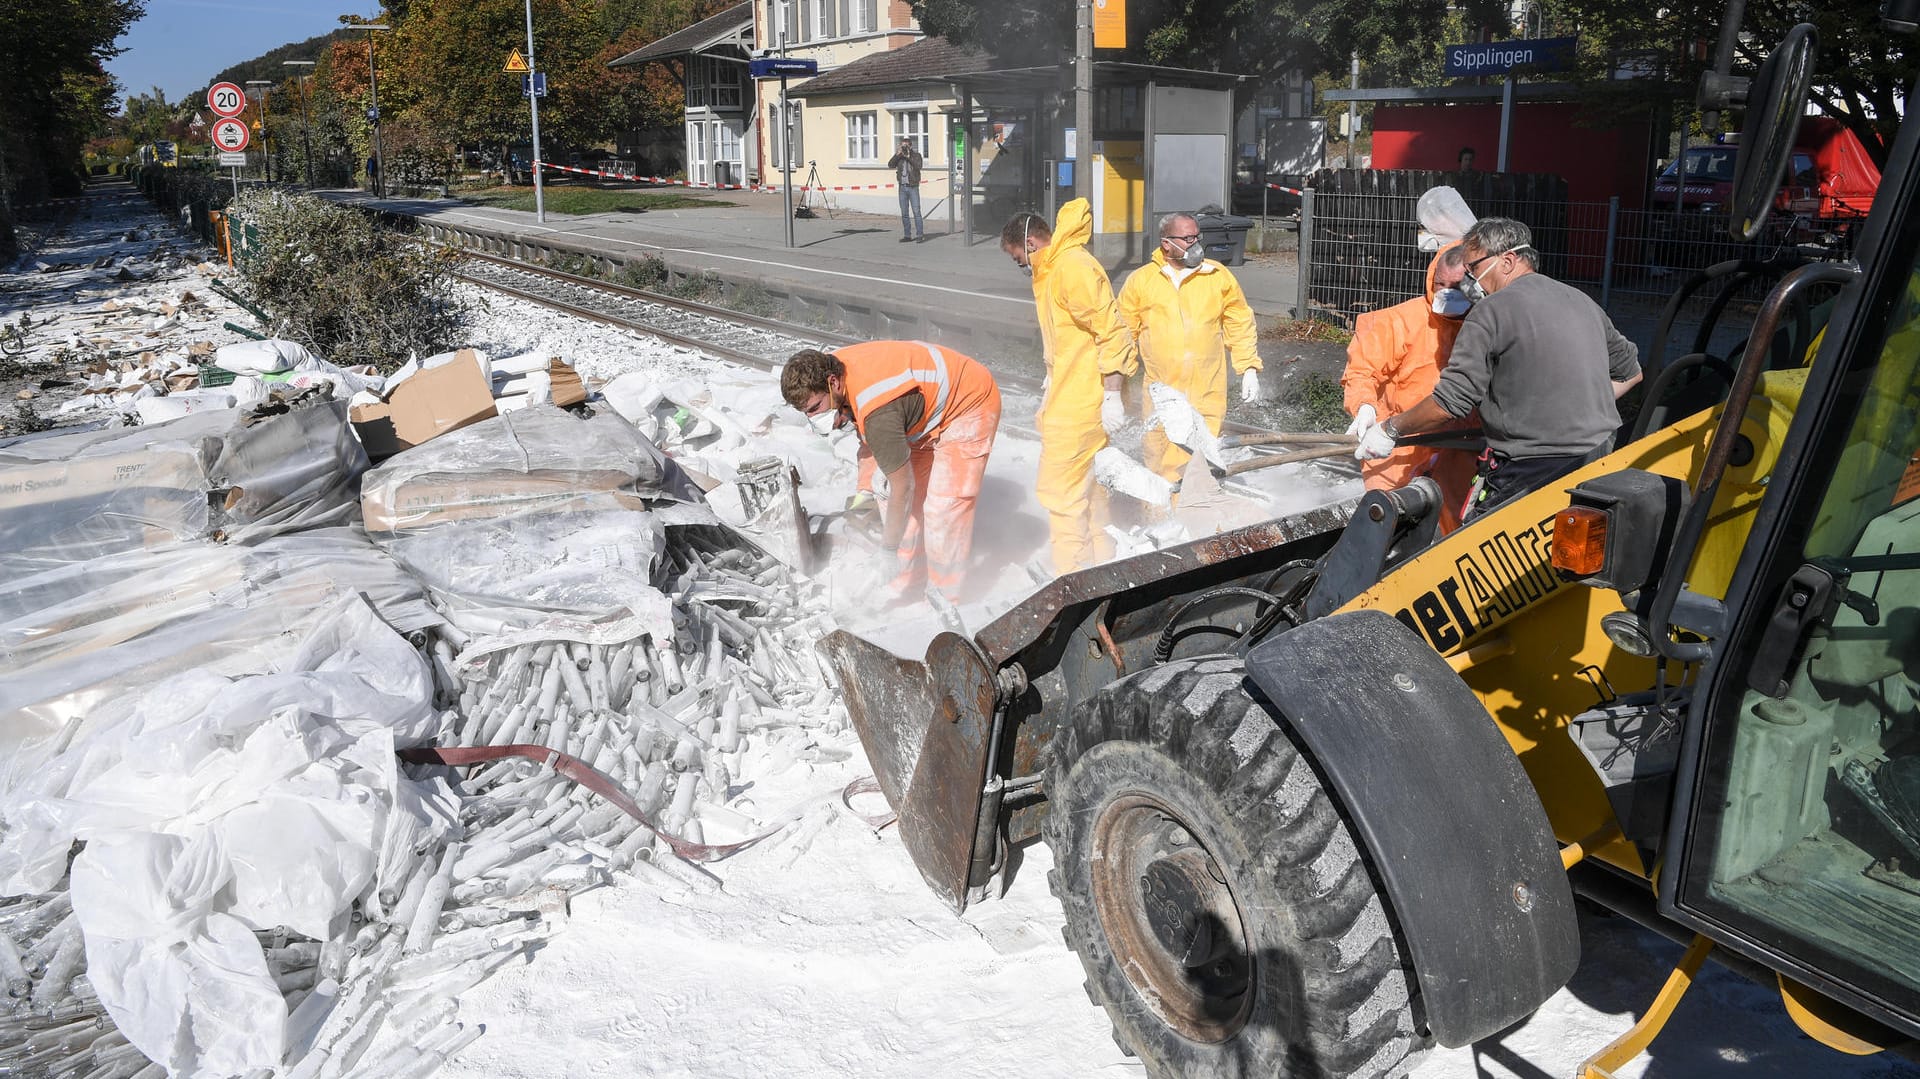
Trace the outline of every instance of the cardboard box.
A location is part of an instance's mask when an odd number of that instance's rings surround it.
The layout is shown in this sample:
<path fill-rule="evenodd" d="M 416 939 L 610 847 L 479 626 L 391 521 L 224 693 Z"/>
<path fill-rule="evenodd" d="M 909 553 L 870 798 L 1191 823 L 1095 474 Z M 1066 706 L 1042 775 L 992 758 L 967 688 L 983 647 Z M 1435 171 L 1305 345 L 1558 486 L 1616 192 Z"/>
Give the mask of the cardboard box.
<path fill-rule="evenodd" d="M 553 379 L 553 403 L 565 409 L 588 399 L 588 385 L 580 379 L 580 372 L 576 371 L 561 358 L 547 364 L 547 378 Z"/>
<path fill-rule="evenodd" d="M 383 402 L 354 406 L 350 419 L 370 459 L 379 460 L 425 442 L 439 435 L 497 415 L 488 378 L 473 350 L 461 350 L 455 361 L 416 373 L 398 385 Z"/>
<path fill-rule="evenodd" d="M 551 404 L 564 408 L 583 403 L 587 396 L 583 381 L 575 369 L 563 361 L 556 358 L 550 361 L 548 369 L 551 386 Z"/>

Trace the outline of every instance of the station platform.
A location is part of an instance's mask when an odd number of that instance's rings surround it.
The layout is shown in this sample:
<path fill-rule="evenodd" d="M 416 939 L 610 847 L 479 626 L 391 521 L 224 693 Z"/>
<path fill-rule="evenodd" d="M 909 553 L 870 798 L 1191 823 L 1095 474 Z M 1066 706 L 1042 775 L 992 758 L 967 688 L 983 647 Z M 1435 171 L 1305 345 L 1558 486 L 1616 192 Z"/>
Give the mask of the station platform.
<path fill-rule="evenodd" d="M 778 194 L 738 191 L 716 192 L 662 187 L 711 204 L 680 209 L 571 215 L 548 213 L 544 224 L 531 212 L 465 203 L 457 199 L 374 199 L 364 191 L 322 191 L 315 194 L 417 219 L 433 235 L 472 242 L 475 234 L 507 238 L 512 254 L 536 254 L 543 251 L 598 255 L 616 263 L 649 255 L 663 259 L 674 274 L 712 273 L 736 288 L 753 284 L 787 307 L 790 320 L 842 325 L 855 334 L 935 340 L 1039 374 L 1040 346 L 1029 279 L 999 248 L 996 231 L 967 245 L 957 219 L 950 224 L 944 203 L 929 202 L 925 242 L 901 242 L 900 218 L 821 208 L 816 194 L 813 218 L 793 220 L 795 247 L 787 247 L 784 201 Z M 1231 268 L 1262 323 L 1291 317 L 1298 286 L 1293 251 L 1249 255 L 1244 265 Z M 1107 267 L 1117 289 L 1138 260 L 1113 260 Z"/>

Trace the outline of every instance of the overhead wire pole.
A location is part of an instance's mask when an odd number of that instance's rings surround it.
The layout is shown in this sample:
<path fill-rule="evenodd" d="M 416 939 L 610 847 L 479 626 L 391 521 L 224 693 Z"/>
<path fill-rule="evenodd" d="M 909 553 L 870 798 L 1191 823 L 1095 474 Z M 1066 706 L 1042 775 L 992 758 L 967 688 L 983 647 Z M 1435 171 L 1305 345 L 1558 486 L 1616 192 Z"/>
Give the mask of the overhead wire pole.
<path fill-rule="evenodd" d="M 384 197 L 385 181 L 385 166 L 381 143 L 381 124 L 379 113 L 377 90 L 377 72 L 372 31 L 384 31 L 392 29 L 388 24 L 366 23 L 356 23 L 353 28 L 369 31 L 367 37 L 371 102 L 368 118 L 372 125 L 373 153 L 373 171 L 369 178 L 373 186 L 373 192 L 376 197 Z"/>
<path fill-rule="evenodd" d="M 264 178 L 266 182 L 272 183 L 272 158 L 269 142 L 270 100 L 271 80 L 259 79 L 246 81 L 247 87 L 260 86 L 260 113 L 259 124 Z"/>
<path fill-rule="evenodd" d="M 533 168 L 536 205 L 536 221 L 544 223 L 544 198 L 538 109 L 539 69 L 535 56 L 533 21 L 531 9 L 531 0 L 524 0 L 527 36 L 527 92 L 531 115 Z"/>
<path fill-rule="evenodd" d="M 282 67 L 304 68 L 296 77 L 302 106 L 302 140 L 306 186 L 310 189 L 314 186 L 310 138 L 309 93 L 307 81 L 316 62 L 310 61 L 282 61 Z"/>
<path fill-rule="evenodd" d="M 1076 135 L 1076 160 L 1075 164 L 1076 194 L 1091 198 L 1091 167 L 1083 169 L 1082 162 L 1090 162 L 1093 127 L 1093 0 L 1075 0 L 1076 17 L 1074 95 Z"/>

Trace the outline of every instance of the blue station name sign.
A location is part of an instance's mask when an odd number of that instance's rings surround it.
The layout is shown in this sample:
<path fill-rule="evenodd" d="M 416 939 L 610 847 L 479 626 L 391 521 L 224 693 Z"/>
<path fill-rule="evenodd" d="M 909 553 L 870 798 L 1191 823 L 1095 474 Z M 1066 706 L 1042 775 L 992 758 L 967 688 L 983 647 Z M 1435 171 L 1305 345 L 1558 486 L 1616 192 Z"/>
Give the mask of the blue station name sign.
<path fill-rule="evenodd" d="M 1575 37 L 1526 39 L 1465 44 L 1450 44 L 1445 47 L 1444 76 L 1449 77 L 1499 75 L 1508 73 L 1517 68 L 1545 71 L 1562 71 L 1572 68 L 1579 38 Z"/>
<path fill-rule="evenodd" d="M 818 74 L 818 62 L 811 59 L 773 57 L 749 60 L 750 76 L 755 79 L 786 77 L 810 77 Z"/>

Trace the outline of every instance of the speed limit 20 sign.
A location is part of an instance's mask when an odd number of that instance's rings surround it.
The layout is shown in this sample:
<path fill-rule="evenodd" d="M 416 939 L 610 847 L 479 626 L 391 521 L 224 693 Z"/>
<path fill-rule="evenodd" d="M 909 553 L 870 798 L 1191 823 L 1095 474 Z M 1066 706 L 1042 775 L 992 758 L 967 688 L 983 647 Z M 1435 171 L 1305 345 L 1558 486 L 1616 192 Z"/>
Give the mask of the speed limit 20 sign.
<path fill-rule="evenodd" d="M 246 124 L 234 118 L 224 118 L 213 124 L 211 134 L 213 143 L 217 149 L 227 152 L 236 152 L 244 150 L 250 142 L 250 133 Z"/>
<path fill-rule="evenodd" d="M 207 96 L 208 108 L 220 117 L 236 117 L 245 109 L 246 97 L 240 86 L 230 82 L 219 82 L 209 88 Z"/>

